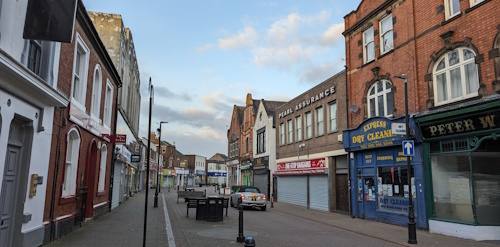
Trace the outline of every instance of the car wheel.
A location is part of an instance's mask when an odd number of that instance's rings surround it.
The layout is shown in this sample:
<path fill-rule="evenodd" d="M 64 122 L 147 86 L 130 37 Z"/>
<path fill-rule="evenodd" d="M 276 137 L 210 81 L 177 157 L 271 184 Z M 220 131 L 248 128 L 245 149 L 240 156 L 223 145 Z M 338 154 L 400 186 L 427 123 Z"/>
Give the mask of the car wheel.
<path fill-rule="evenodd" d="M 266 211 L 267 205 L 263 206 L 261 208 L 262 211 Z"/>

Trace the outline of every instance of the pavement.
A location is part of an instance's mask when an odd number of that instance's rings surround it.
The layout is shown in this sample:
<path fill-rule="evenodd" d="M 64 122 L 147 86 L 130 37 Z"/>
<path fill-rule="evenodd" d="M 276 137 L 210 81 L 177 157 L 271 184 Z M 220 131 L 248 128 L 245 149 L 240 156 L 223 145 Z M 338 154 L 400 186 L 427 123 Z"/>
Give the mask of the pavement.
<path fill-rule="evenodd" d="M 147 223 L 144 225 L 145 197 L 145 192 L 137 193 L 113 211 L 94 220 L 86 222 L 84 226 L 61 238 L 46 245 L 50 247 L 71 246 L 77 247 L 82 246 L 102 247 L 117 246 L 142 246 L 144 239 L 144 226 L 146 226 L 145 246 L 244 246 L 236 241 L 238 234 L 238 210 L 230 208 L 228 217 L 224 216 L 223 222 L 207 222 L 194 220 L 196 209 L 190 209 L 189 217 L 186 217 L 186 206 L 183 199 L 176 203 L 177 195 L 176 190 L 162 188 L 158 198 L 158 208 L 153 207 L 155 194 L 154 189 L 149 191 L 147 211 Z M 442 247 L 475 246 L 480 247 L 484 246 L 499 247 L 500 241 L 482 242 L 468 240 L 431 233 L 421 230 L 417 230 L 417 245 L 411 245 L 407 243 L 408 232 L 407 228 L 378 222 L 354 218 L 344 214 L 332 213 L 309 209 L 285 203 L 274 202 L 273 208 L 268 204 L 268 211 L 274 211 L 282 217 L 294 217 L 310 224 L 325 226 L 341 232 L 350 238 L 369 239 L 365 246 L 438 246 Z M 244 230 L 244 237 L 259 237 L 258 246 L 288 246 L 278 241 L 279 237 L 270 232 L 263 232 L 258 229 L 251 229 Z M 208 196 L 215 194 L 214 187 L 197 187 L 196 190 L 205 190 Z M 324 246 L 334 246 L 332 242 Z M 262 213 L 249 211 L 244 213 Z M 308 236 L 298 236 L 303 238 Z M 275 243 L 272 239 L 277 239 Z"/>

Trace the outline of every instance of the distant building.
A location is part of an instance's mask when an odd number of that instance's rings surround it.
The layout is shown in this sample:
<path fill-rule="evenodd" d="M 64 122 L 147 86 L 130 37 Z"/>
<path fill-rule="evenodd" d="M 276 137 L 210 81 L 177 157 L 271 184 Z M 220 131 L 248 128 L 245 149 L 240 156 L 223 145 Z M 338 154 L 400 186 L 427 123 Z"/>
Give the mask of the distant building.
<path fill-rule="evenodd" d="M 201 184 L 205 183 L 206 177 L 206 157 L 198 155 L 186 155 L 188 158 L 188 163 L 191 171 L 191 169 L 193 169 L 194 183 L 195 186 Z"/>
<path fill-rule="evenodd" d="M 206 184 L 216 184 L 220 186 L 227 185 L 227 170 L 226 166 L 227 156 L 223 154 L 219 153 L 217 153 L 205 162 L 207 162 L 207 173 L 206 180 L 207 178 Z"/>

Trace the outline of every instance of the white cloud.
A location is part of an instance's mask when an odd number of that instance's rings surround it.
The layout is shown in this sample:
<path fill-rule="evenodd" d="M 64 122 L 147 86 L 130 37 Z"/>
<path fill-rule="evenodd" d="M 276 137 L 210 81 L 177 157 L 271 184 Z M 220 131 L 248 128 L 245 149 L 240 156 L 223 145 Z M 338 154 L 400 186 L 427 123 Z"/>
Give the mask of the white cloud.
<path fill-rule="evenodd" d="M 197 49 L 197 53 L 202 53 L 207 51 L 211 49 L 212 47 L 212 45 L 210 44 L 206 44 L 202 46 Z"/>
<path fill-rule="evenodd" d="M 258 35 L 256 31 L 253 27 L 247 26 L 241 31 L 237 34 L 228 38 L 224 39 L 219 39 L 219 46 L 221 49 L 230 50 L 239 48 L 244 47 L 252 47 L 256 43 L 258 39 Z"/>
<path fill-rule="evenodd" d="M 317 84 L 322 82 L 328 78 L 334 75 L 336 67 L 335 64 L 331 63 L 330 61 L 319 66 L 311 68 L 303 73 L 301 76 L 301 82 L 306 83 L 313 83 Z"/>
<path fill-rule="evenodd" d="M 269 66 L 276 67 L 282 69 L 289 69 L 295 64 L 302 64 L 307 63 L 316 55 L 325 51 L 324 47 L 316 46 L 304 46 L 300 44 L 296 44 L 286 47 L 263 47 L 257 48 L 253 50 L 253 62 L 258 65 L 264 67 Z"/>
<path fill-rule="evenodd" d="M 327 29 L 328 30 L 324 32 L 322 37 L 321 39 L 321 43 L 325 45 L 330 45 L 336 42 L 344 39 L 344 37 L 342 34 L 342 33 L 344 30 L 344 23 L 336 23 L 338 24 L 334 24 Z"/>

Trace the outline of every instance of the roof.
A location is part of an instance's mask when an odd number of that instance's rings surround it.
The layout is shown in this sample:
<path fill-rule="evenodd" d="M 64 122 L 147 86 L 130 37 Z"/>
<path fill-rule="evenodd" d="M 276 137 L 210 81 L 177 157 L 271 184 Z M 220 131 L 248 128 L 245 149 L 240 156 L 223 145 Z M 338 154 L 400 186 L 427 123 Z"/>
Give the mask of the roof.
<path fill-rule="evenodd" d="M 269 117 L 270 116 L 275 116 L 276 110 L 278 107 L 288 102 L 276 101 L 269 101 L 262 99 L 263 105 Z M 276 121 L 274 117 L 273 118 L 273 127 L 275 123 L 275 121 Z"/>
<path fill-rule="evenodd" d="M 240 128 L 241 127 L 243 123 L 244 111 L 246 107 L 244 106 L 236 106 L 235 104 L 235 106 L 237 109 L 237 116 L 239 124 Z"/>
<path fill-rule="evenodd" d="M 226 155 L 219 153 L 217 153 L 211 157 L 207 162 L 210 161 L 220 161 L 224 162 L 226 161 L 228 157 Z"/>
<path fill-rule="evenodd" d="M 255 117 L 257 114 L 258 108 L 260 104 L 260 100 L 253 100 L 253 113 Z"/>

